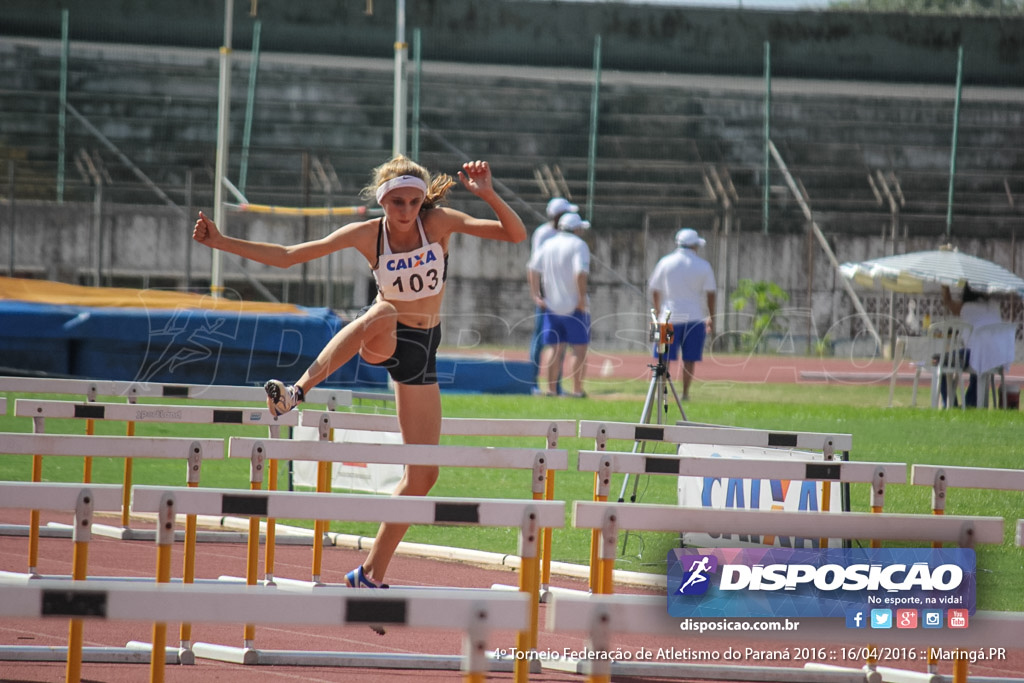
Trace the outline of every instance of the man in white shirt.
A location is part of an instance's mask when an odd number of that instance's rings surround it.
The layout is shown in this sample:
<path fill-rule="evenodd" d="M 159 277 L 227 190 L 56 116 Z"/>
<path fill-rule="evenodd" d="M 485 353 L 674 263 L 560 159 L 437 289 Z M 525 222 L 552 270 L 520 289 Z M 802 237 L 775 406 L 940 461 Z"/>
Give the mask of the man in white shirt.
<path fill-rule="evenodd" d="M 541 245 L 557 233 L 557 224 L 563 214 L 579 212 L 579 207 L 562 197 L 554 197 L 548 203 L 546 209 L 547 221 L 536 228 L 531 238 L 531 256 L 536 254 Z M 544 319 L 542 307 L 538 306 L 535 309 L 535 325 L 530 348 L 530 360 L 534 368 L 534 378 L 538 377 L 541 367 L 541 358 L 543 347 L 541 340 Z M 535 276 L 528 268 L 527 272 L 528 280 Z M 540 379 L 534 392 L 540 393 Z"/>
<path fill-rule="evenodd" d="M 716 286 L 713 270 L 708 262 L 697 254 L 697 250 L 707 243 L 692 228 L 685 228 L 677 232 L 675 239 L 677 249 L 664 257 L 656 264 L 648 282 L 654 308 L 662 322 L 669 313 L 669 322 L 673 324 L 673 340 L 668 352 L 667 362 L 674 361 L 681 352 L 683 363 L 683 400 L 688 400 L 696 362 L 701 361 L 704 343 L 707 335 L 713 335 L 713 312 L 715 308 Z"/>
<path fill-rule="evenodd" d="M 573 361 L 570 373 L 573 381 L 573 397 L 584 397 L 583 382 L 586 355 L 590 337 L 590 321 L 588 308 L 587 289 L 590 261 L 590 250 L 579 234 L 590 228 L 590 223 L 581 219 L 577 213 L 566 213 L 558 220 L 558 231 L 533 254 L 528 265 L 531 295 L 536 305 L 545 311 L 541 342 L 545 348 L 541 363 L 541 375 L 547 378 L 549 396 L 558 394 L 559 378 L 567 346 L 573 348 Z"/>

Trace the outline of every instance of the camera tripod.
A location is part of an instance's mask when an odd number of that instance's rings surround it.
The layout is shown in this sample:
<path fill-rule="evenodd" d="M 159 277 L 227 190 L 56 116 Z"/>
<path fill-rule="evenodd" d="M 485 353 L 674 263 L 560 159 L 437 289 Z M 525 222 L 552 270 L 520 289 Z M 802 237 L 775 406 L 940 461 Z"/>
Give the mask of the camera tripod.
<path fill-rule="evenodd" d="M 655 309 L 651 309 L 650 341 L 657 344 L 657 362 L 648 365 L 652 373 L 640 420 L 644 424 L 664 424 L 663 419 L 667 418 L 669 409 L 668 394 L 670 389 L 682 421 L 686 421 L 686 415 L 668 369 L 668 353 L 673 339 L 674 331 L 667 314 L 664 322 L 658 322 Z M 625 493 L 629 482 L 629 473 L 624 478 L 618 502 L 624 502 Z M 634 444 L 632 453 L 644 452 L 645 442 L 637 440 Z M 630 502 L 636 502 L 638 477 L 634 481 Z"/>

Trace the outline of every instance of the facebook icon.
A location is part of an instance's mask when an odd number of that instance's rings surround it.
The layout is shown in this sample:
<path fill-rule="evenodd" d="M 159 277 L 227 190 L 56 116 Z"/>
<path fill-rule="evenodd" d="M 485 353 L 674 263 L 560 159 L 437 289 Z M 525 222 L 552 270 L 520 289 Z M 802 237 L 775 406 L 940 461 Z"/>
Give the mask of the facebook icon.
<path fill-rule="evenodd" d="M 853 608 L 846 611 L 846 628 L 867 628 L 866 610 L 862 608 Z"/>

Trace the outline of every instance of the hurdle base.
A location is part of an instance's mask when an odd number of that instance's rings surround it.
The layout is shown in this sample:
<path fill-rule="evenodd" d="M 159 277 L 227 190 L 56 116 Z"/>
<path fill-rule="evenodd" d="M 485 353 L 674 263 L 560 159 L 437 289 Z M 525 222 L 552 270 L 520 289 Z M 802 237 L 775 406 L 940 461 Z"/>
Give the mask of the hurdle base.
<path fill-rule="evenodd" d="M 81 658 L 82 663 L 133 663 L 146 664 L 150 662 L 151 645 L 146 644 L 146 649 L 106 647 L 82 647 Z M 47 662 L 66 662 L 68 657 L 68 648 L 64 646 L 55 647 L 43 646 L 0 646 L 0 661 Z M 179 664 L 177 649 L 168 648 L 165 664 Z"/>
<path fill-rule="evenodd" d="M 11 584 L 20 584 L 24 585 L 29 583 L 30 581 L 41 578 L 39 574 L 34 574 L 18 572 L 0 571 L 0 583 Z"/>
<path fill-rule="evenodd" d="M 244 652 L 253 656 L 254 661 L 243 662 L 259 665 L 387 669 L 460 671 L 464 668 L 465 657 L 460 655 L 406 654 L 395 654 L 348 652 L 268 650 L 249 649 Z M 501 660 L 489 658 L 487 668 L 491 672 L 510 673 L 514 671 L 514 662 L 510 660 Z M 197 652 L 197 656 L 206 657 L 203 653 Z M 232 648 L 218 648 L 228 650 Z"/>
<path fill-rule="evenodd" d="M 883 667 L 878 667 L 872 668 L 866 665 L 861 668 L 854 668 L 837 665 L 809 662 L 804 665 L 805 670 L 811 671 L 823 674 L 833 674 L 837 672 L 847 672 L 864 676 L 867 683 L 881 683 L 885 680 L 887 683 L 891 680 L 882 676 Z M 930 676 L 930 674 L 919 674 L 922 676 Z M 916 680 L 929 680 L 921 678 Z M 897 671 L 893 669 L 889 671 Z"/>
<path fill-rule="evenodd" d="M 192 654 L 197 658 L 247 665 L 253 665 L 258 664 L 258 650 L 251 648 L 242 648 L 197 642 L 192 644 Z"/>
<path fill-rule="evenodd" d="M 51 528 L 47 526 L 42 526 L 37 529 L 40 538 L 71 538 L 73 534 L 73 529 L 69 525 L 65 528 Z M 0 536 L 9 536 L 28 537 L 30 534 L 30 525 L 22 525 L 0 524 Z"/>
<path fill-rule="evenodd" d="M 882 678 L 877 672 L 824 666 L 820 669 L 746 666 L 713 664 L 689 664 L 613 661 L 611 665 L 611 676 L 616 677 L 645 677 L 732 681 L 749 681 L 755 683 L 882 683 Z M 583 675 L 591 674 L 592 661 L 563 659 L 555 660 L 541 660 L 542 668 Z"/>
<path fill-rule="evenodd" d="M 539 594 L 539 604 L 548 604 L 553 596 L 558 595 L 585 596 L 590 594 L 590 591 L 558 587 L 553 587 L 549 586 L 540 589 Z M 491 584 L 491 590 L 510 591 L 520 591 L 519 587 L 505 584 Z"/>
<path fill-rule="evenodd" d="M 156 538 L 156 529 L 138 529 L 93 523 L 91 530 L 95 535 L 118 540 L 125 540 L 154 542 Z M 248 532 L 236 531 L 196 530 L 196 543 L 248 543 Z M 62 523 L 52 522 L 40 528 L 41 536 L 68 538 L 72 537 L 73 527 Z M 294 546 L 313 546 L 312 536 L 293 534 L 280 534 L 275 537 L 275 544 Z M 185 542 L 185 531 L 178 529 L 174 535 L 174 542 L 179 543 Z M 261 534 L 259 540 L 260 544 L 266 544 L 266 534 Z M 324 540 L 325 547 L 333 544 L 325 535 Z M 47 529 L 49 533 L 43 534 L 42 529 Z M 27 533 L 17 535 L 27 535 Z"/>
<path fill-rule="evenodd" d="M 170 664 L 191 665 L 195 665 L 195 656 L 190 650 L 179 647 L 166 646 L 165 651 L 167 656 L 166 663 Z M 152 644 L 147 642 L 137 641 L 129 641 L 125 647 L 126 649 L 144 652 L 148 654 L 152 652 Z M 150 661 L 148 655 L 146 661 Z"/>

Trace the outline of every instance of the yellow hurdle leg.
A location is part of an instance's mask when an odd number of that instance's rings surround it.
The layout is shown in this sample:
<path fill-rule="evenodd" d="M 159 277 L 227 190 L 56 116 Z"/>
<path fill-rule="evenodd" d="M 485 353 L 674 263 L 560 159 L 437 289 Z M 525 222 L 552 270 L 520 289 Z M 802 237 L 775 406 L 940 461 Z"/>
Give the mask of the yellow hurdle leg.
<path fill-rule="evenodd" d="M 29 544 L 28 561 L 28 574 L 37 574 L 39 541 L 40 510 L 31 510 L 30 515 Z M 42 478 L 42 456 L 33 454 L 32 463 L 31 482 L 41 482 Z"/>
<path fill-rule="evenodd" d="M 942 548 L 944 544 L 940 541 L 933 541 L 931 545 L 934 548 Z M 933 509 L 933 515 L 944 515 L 944 510 L 942 509 Z"/>
<path fill-rule="evenodd" d="M 881 542 L 876 539 L 870 539 L 870 548 L 881 548 Z M 877 514 L 881 513 L 883 510 L 881 506 L 871 506 L 870 512 Z"/>
<path fill-rule="evenodd" d="M 957 649 L 953 664 L 953 675 L 952 679 L 953 683 L 967 683 L 968 679 L 968 661 L 965 650 Z"/>
<path fill-rule="evenodd" d="M 541 544 L 541 571 L 540 584 L 542 589 L 546 590 L 550 586 L 553 530 L 549 528 L 542 529 Z M 548 470 L 546 475 L 544 500 L 553 501 L 555 492 L 555 470 Z"/>
<path fill-rule="evenodd" d="M 92 457 L 86 456 L 83 463 L 83 483 L 92 483 Z M 95 431 L 94 424 L 94 420 L 88 419 L 86 422 L 86 435 L 93 435 Z"/>
<path fill-rule="evenodd" d="M 123 489 L 122 510 L 121 523 L 123 528 L 129 528 L 130 518 L 131 490 L 133 475 L 133 459 L 129 457 L 124 459 Z M 126 428 L 126 435 L 130 437 L 135 435 L 135 422 L 129 421 Z"/>
<path fill-rule="evenodd" d="M 81 679 L 83 636 L 83 619 L 71 619 L 69 623 L 69 635 L 67 655 L 66 678 L 67 683 L 78 683 Z M 74 543 L 72 576 L 72 580 L 87 580 L 88 542 L 77 541 Z"/>
<path fill-rule="evenodd" d="M 266 521 L 266 534 L 264 568 L 264 575 L 267 582 L 273 582 L 275 560 L 276 528 L 276 520 L 269 518 Z M 278 460 L 271 459 L 268 466 L 268 490 L 272 491 L 276 491 L 278 487 Z"/>
<path fill-rule="evenodd" d="M 194 584 L 195 570 L 195 557 L 197 529 L 197 518 L 195 514 L 188 514 L 186 520 L 184 559 L 182 579 L 184 584 Z M 180 626 L 179 631 L 180 648 L 191 649 L 191 624 L 183 622 Z M 186 485 L 190 488 L 198 488 L 198 482 L 191 481 Z"/>
<path fill-rule="evenodd" d="M 246 583 L 251 586 L 256 585 L 258 577 L 258 560 L 260 517 L 252 516 L 249 521 L 247 553 L 247 564 Z M 243 636 L 246 648 L 250 648 L 255 637 L 255 624 L 245 624 Z M 251 490 L 260 490 L 261 482 L 251 482 Z"/>
<path fill-rule="evenodd" d="M 593 592 L 598 592 L 596 588 L 600 580 L 598 573 L 599 569 L 598 556 L 598 549 L 600 545 L 600 530 L 593 528 L 591 536 L 589 589 Z M 596 502 L 607 502 L 607 496 L 598 494 L 600 482 L 600 474 L 595 472 L 594 477 L 594 493 L 593 500 Z"/>
<path fill-rule="evenodd" d="M 322 569 L 323 545 L 322 539 L 328 527 L 328 522 L 321 520 L 314 520 L 314 527 L 313 563 L 312 570 L 312 581 L 317 583 L 321 581 Z M 318 480 L 317 491 L 323 493 L 330 492 L 331 463 L 327 462 L 320 462 L 318 465 L 317 482 Z"/>
<path fill-rule="evenodd" d="M 832 483 L 828 481 L 824 481 L 822 487 L 821 511 L 826 512 L 830 509 L 831 503 Z M 819 538 L 819 548 L 828 548 L 829 538 Z"/>
<path fill-rule="evenodd" d="M 171 574 L 171 559 L 174 540 L 176 515 L 173 494 L 167 493 L 162 497 L 158 520 L 158 526 L 156 531 L 157 555 L 156 583 L 169 583 Z M 163 683 L 164 679 L 166 654 L 166 639 L 167 625 L 163 622 L 154 622 L 152 636 L 152 645 L 150 667 L 150 683 Z"/>

